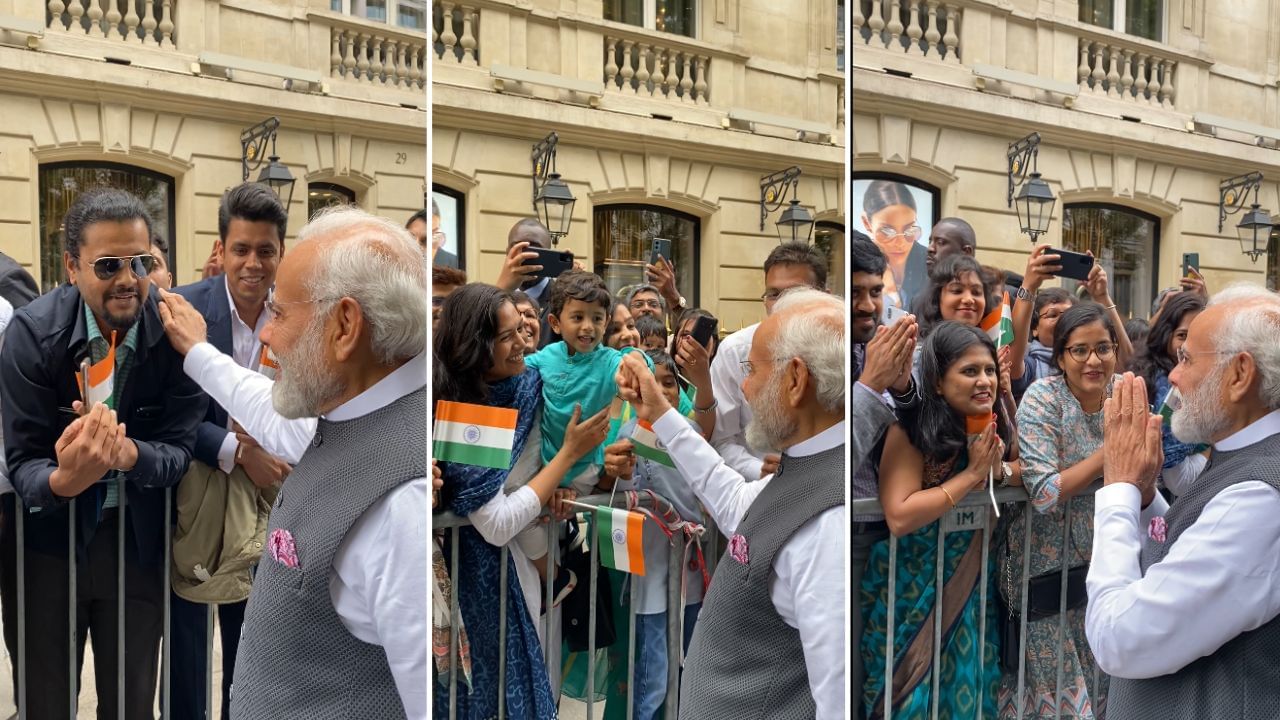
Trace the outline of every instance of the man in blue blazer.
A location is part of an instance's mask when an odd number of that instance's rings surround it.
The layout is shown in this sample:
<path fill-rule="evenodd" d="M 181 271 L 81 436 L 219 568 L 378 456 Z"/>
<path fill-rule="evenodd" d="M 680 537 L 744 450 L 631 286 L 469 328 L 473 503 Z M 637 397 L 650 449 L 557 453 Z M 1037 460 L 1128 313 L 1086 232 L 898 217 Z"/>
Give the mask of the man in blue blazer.
<path fill-rule="evenodd" d="M 274 193 L 266 184 L 245 183 L 226 191 L 219 206 L 219 254 L 224 273 L 174 290 L 201 312 L 207 324 L 209 343 L 244 367 L 259 370 L 263 347 L 258 336 L 268 320 L 267 302 L 284 249 L 287 213 Z M 256 487 L 269 490 L 280 483 L 290 466 L 267 453 L 233 423 L 221 406 L 210 400 L 207 413 L 196 431 L 194 461 L 227 474 L 229 483 L 238 481 L 230 475 L 239 466 Z M 171 709 L 175 720 L 194 720 L 205 717 L 207 604 L 187 601 L 174 592 L 172 599 L 173 636 Z M 229 693 L 246 601 L 217 604 L 221 629 L 223 676 L 223 718 L 228 717 Z"/>

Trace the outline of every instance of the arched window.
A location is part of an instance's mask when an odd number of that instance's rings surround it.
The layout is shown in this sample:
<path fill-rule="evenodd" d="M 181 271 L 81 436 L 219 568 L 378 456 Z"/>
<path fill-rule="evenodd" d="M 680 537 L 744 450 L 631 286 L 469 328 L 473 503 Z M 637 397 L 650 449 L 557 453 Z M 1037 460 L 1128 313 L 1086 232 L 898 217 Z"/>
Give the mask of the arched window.
<path fill-rule="evenodd" d="M 1146 317 L 1152 300 L 1158 292 L 1159 240 L 1159 220 L 1155 216 L 1128 208 L 1103 204 L 1085 203 L 1065 206 L 1063 218 L 1063 242 L 1065 249 L 1082 253 L 1090 250 L 1108 272 L 1111 297 L 1122 317 Z M 1075 281 L 1064 281 L 1064 285 L 1073 289 L 1079 284 Z"/>
<path fill-rule="evenodd" d="M 40 257 L 40 276 L 41 292 L 47 292 L 65 281 L 63 223 L 67 211 L 81 194 L 91 189 L 105 187 L 125 190 L 140 198 L 151 216 L 153 232 L 165 240 L 169 247 L 167 260 L 171 269 L 178 266 L 174 238 L 174 183 L 171 177 L 136 167 L 105 162 L 66 162 L 45 164 L 39 167 Z"/>
<path fill-rule="evenodd" d="M 820 221 L 815 224 L 813 235 L 814 239 L 813 244 L 828 259 L 828 286 L 831 292 L 843 296 L 845 284 L 847 247 L 845 229 L 843 224 L 829 221 Z"/>
<path fill-rule="evenodd" d="M 852 176 L 850 215 L 857 230 L 868 235 L 885 255 L 887 262 L 885 274 L 885 302 L 899 308 L 910 308 L 915 297 L 924 292 L 927 285 L 927 248 L 933 225 L 938 222 L 941 204 L 938 189 L 914 178 L 886 173 L 856 173 Z"/>
<path fill-rule="evenodd" d="M 465 270 L 465 254 L 466 238 L 465 219 L 466 215 L 465 202 L 466 198 L 465 194 L 442 185 L 433 183 L 431 201 L 431 238 L 433 250 L 433 263 Z"/>
<path fill-rule="evenodd" d="M 356 201 L 355 192 L 343 186 L 325 182 L 313 182 L 308 184 L 308 218 L 314 217 L 317 212 L 327 207 L 335 205 L 353 205 Z"/>
<path fill-rule="evenodd" d="M 698 260 L 700 237 L 700 221 L 695 216 L 661 207 L 641 205 L 610 205 L 596 208 L 594 212 L 594 235 L 593 254 L 595 261 L 594 272 L 603 278 L 612 293 L 617 294 L 621 289 L 646 282 L 644 268 L 649 259 L 653 240 L 659 238 L 671 241 L 677 289 L 691 307 L 698 307 Z"/>

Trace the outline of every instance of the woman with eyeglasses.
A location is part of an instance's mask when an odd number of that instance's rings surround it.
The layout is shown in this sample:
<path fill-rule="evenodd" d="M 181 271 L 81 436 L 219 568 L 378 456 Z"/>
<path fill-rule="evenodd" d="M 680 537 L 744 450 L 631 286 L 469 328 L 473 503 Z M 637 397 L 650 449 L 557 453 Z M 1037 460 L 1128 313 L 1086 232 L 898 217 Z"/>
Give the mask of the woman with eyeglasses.
<path fill-rule="evenodd" d="M 1166 300 L 1162 311 L 1156 318 L 1134 361 L 1134 374 L 1144 379 L 1153 412 L 1159 413 L 1172 388 L 1169 376 L 1179 361 L 1179 351 L 1185 342 L 1190 324 L 1207 307 L 1203 296 L 1193 292 L 1177 292 Z M 1189 485 L 1204 469 L 1207 464 L 1206 447 L 1184 444 L 1173 435 L 1170 423 L 1166 419 L 1163 429 L 1163 443 L 1164 461 L 1161 474 L 1162 485 L 1175 495 L 1182 494 Z"/>
<path fill-rule="evenodd" d="M 910 308 L 912 299 L 922 290 L 926 282 L 926 264 L 927 248 L 917 242 L 922 235 L 922 230 L 917 223 L 917 206 L 909 189 L 904 183 L 888 180 L 873 180 L 864 192 L 862 222 L 867 232 L 887 258 L 888 266 L 884 275 L 885 286 L 884 293 L 885 302 L 903 308 Z"/>
<path fill-rule="evenodd" d="M 860 651 L 867 678 L 859 695 L 869 718 L 883 718 L 886 683 L 892 691 L 893 718 L 925 720 L 936 702 L 940 719 L 971 720 L 979 716 L 993 717 L 999 677 L 993 604 L 984 620 L 981 612 L 983 547 L 990 535 L 973 529 L 948 531 L 941 542 L 942 589 L 936 586 L 941 525 L 966 516 L 968 524 L 991 509 L 988 503 L 956 510 L 956 505 L 971 493 L 985 494 L 989 478 L 1000 479 L 1005 445 L 1014 442 L 1015 431 L 996 402 L 999 374 L 996 348 L 984 331 L 970 325 L 944 320 L 922 345 L 921 386 L 926 389 L 918 408 L 900 417 L 871 456 L 878 459 L 879 497 L 892 537 L 872 545 L 860 590 L 860 603 L 864 625 Z M 893 604 L 893 678 L 885 683 L 891 544 L 897 542 Z M 936 615 L 944 618 L 938 667 L 932 666 Z M 994 418 L 970 438 L 967 417 Z M 939 695 L 932 694 L 936 671 Z M 993 597 L 994 586 L 987 586 L 987 598 Z"/>
<path fill-rule="evenodd" d="M 1116 374 L 1119 330 L 1105 307 L 1087 302 L 1069 309 L 1057 320 L 1051 357 L 1058 373 L 1038 380 L 1027 390 L 1017 414 L 1023 471 L 1022 481 L 1035 511 L 1030 530 L 1029 581 L 1024 582 L 1023 571 L 1028 529 L 1024 513 L 1011 514 L 998 562 L 998 584 L 1005 607 L 1000 614 L 1005 675 L 1000 690 L 1000 718 L 1098 718 L 1104 716 L 1107 678 L 1099 674 L 1085 634 L 1086 577 L 1091 556 L 1094 502 L 1092 494 L 1082 494 L 1103 472 L 1103 405 L 1111 386 L 1120 376 Z M 1023 589 L 1029 585 L 1023 697 L 1017 698 L 1020 618 Z M 1063 564 L 1068 568 L 1065 635 L 1059 635 Z M 1058 647 L 1062 647 L 1063 704 L 1057 706 Z"/>

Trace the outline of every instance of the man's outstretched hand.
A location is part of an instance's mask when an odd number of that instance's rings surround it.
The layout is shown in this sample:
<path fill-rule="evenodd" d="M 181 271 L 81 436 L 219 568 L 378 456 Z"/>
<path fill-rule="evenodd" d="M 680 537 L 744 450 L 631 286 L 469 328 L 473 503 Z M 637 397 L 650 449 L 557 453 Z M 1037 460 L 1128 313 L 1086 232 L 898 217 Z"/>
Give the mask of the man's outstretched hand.
<path fill-rule="evenodd" d="M 618 387 L 618 393 L 621 398 L 631 403 L 638 417 L 651 424 L 672 408 L 665 397 L 659 384 L 639 353 L 629 353 L 623 356 L 615 379 Z"/>
<path fill-rule="evenodd" d="M 162 301 L 159 305 L 159 312 L 167 337 L 178 354 L 185 356 L 196 345 L 207 340 L 207 327 L 203 317 L 183 296 L 158 288 Z"/>

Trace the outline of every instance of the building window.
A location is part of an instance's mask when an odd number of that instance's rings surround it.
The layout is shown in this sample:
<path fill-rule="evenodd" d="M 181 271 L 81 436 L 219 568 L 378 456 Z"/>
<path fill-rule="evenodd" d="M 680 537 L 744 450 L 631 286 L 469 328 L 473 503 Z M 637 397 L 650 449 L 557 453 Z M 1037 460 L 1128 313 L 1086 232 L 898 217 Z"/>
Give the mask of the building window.
<path fill-rule="evenodd" d="M 1164 0 L 1079 0 L 1079 21 L 1159 42 L 1163 42 L 1164 13 L 1165 5 Z"/>
<path fill-rule="evenodd" d="M 431 202 L 431 234 L 433 263 L 465 270 L 465 194 L 441 185 L 433 184 Z"/>
<path fill-rule="evenodd" d="M 46 292 L 65 282 L 63 220 L 70 207 L 80 195 L 89 190 L 99 188 L 113 188 L 127 191 L 141 199 L 151 218 L 152 232 L 168 242 L 168 263 L 176 278 L 177 261 L 173 227 L 174 183 L 170 177 L 138 168 L 110 163 L 56 163 L 41 165 L 39 170 L 40 256 L 39 260 L 41 292 Z"/>
<path fill-rule="evenodd" d="M 426 30 L 426 0 L 330 0 L 330 7 L 332 11 L 350 15 L 411 30 Z"/>
<path fill-rule="evenodd" d="M 342 186 L 330 183 L 318 182 L 308 184 L 308 208 L 307 217 L 311 218 L 320 210 L 335 205 L 356 205 L 356 198 L 354 192 Z"/>
<path fill-rule="evenodd" d="M 845 18 L 846 13 L 845 6 L 845 0 L 839 0 L 837 4 L 836 33 L 836 44 L 837 66 L 840 71 L 845 71 L 846 53 Z"/>
<path fill-rule="evenodd" d="M 698 307 L 698 252 L 700 240 L 700 221 L 694 216 L 660 207 L 637 205 L 615 205 L 597 208 L 594 213 L 593 255 L 596 261 L 594 271 L 604 279 L 611 293 L 615 295 L 633 286 L 646 283 L 644 267 L 649 259 L 653 239 L 658 238 L 671 240 L 677 289 L 691 307 Z"/>
<path fill-rule="evenodd" d="M 813 235 L 814 239 L 813 244 L 828 260 L 828 287 L 832 293 L 843 295 L 845 283 L 846 252 L 845 229 L 843 224 L 826 221 L 820 221 L 815 224 Z"/>
<path fill-rule="evenodd" d="M 603 0 L 604 19 L 689 37 L 696 37 L 697 21 L 697 0 Z"/>
<path fill-rule="evenodd" d="M 1082 253 L 1090 250 L 1107 271 L 1111 296 L 1122 317 L 1146 317 L 1152 299 L 1158 293 L 1158 278 L 1152 271 L 1159 266 L 1159 220 L 1153 216 L 1126 208 L 1096 204 L 1066 205 L 1063 218 L 1063 240 L 1065 249 Z M 1063 280 L 1064 287 L 1074 289 L 1081 284 L 1073 280 Z"/>

